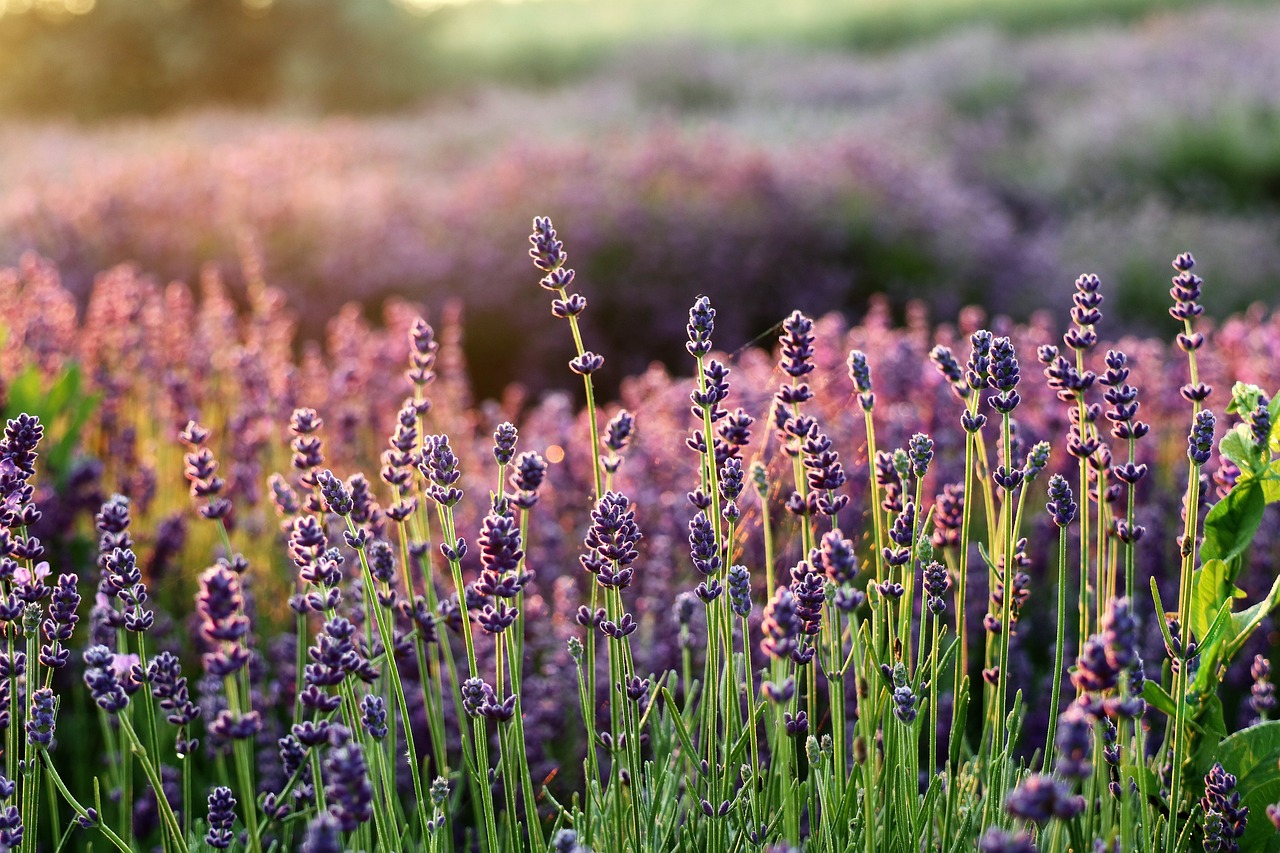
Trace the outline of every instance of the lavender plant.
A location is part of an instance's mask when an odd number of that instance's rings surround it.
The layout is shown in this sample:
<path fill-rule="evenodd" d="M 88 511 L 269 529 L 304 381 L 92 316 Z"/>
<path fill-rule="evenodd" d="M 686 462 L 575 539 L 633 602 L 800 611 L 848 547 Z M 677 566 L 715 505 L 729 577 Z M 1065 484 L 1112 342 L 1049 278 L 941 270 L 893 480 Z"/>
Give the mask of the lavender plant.
<path fill-rule="evenodd" d="M 135 849 L 530 851 L 802 850 L 817 851 L 1056 851 L 1276 849 L 1280 743 L 1268 657 L 1254 653 L 1247 677 L 1248 725 L 1230 733 L 1231 674 L 1280 601 L 1280 579 L 1259 592 L 1251 549 L 1266 546 L 1268 506 L 1280 501 L 1280 405 L 1257 384 L 1236 383 L 1220 420 L 1211 410 L 1199 279 L 1189 254 L 1177 257 L 1171 295 L 1187 380 L 1171 395 L 1136 383 L 1146 344 L 1100 350 L 1105 286 L 1095 275 L 1078 277 L 1063 343 L 1035 349 L 1047 381 L 1038 391 L 1022 370 L 1025 335 L 969 328 L 963 363 L 951 343 L 919 348 L 929 407 L 895 406 L 903 373 L 886 346 L 827 351 L 822 324 L 796 311 L 780 322 L 776 368 L 761 353 L 719 354 L 714 306 L 699 296 L 685 326 L 693 379 L 658 385 L 682 420 L 653 405 L 605 413 L 593 380 L 605 361 L 587 348 L 579 320 L 587 306 L 553 224 L 537 218 L 529 252 L 574 345 L 569 368 L 582 377 L 583 409 L 542 425 L 536 408 L 520 427 L 482 406 L 466 416 L 462 389 L 436 379 L 452 344 L 420 317 L 401 317 L 402 345 L 368 360 L 405 379 L 383 420 L 363 417 L 350 395 L 332 399 L 327 418 L 288 396 L 288 430 L 276 444 L 245 432 L 271 410 L 269 382 L 230 392 L 213 361 L 184 380 L 203 386 L 191 407 L 180 380 L 169 387 L 170 434 L 187 452 L 154 462 L 174 483 L 185 477 L 200 525 L 185 550 L 135 524 L 162 503 L 120 465 L 134 492 L 105 499 L 93 519 L 98 549 L 45 548 L 39 454 L 44 424 L 27 413 L 11 419 L 0 442 L 0 727 L 4 728 L 0 845 L 25 851 L 74 845 Z M 1162 429 L 1187 437 L 1179 530 L 1142 507 L 1172 482 Z M 197 550 L 204 558 L 191 609 L 161 556 Z M 679 439 L 684 463 L 646 446 L 650 420 Z M 1173 533 L 1177 573 L 1150 571 L 1159 532 Z M 356 335 L 337 336 L 334 349 L 375 382 Z M 1181 424 L 1151 403 L 1176 394 L 1187 408 Z M 95 563 L 96 588 L 83 590 L 77 570 Z M 359 473 L 362 459 L 380 465 L 376 482 Z M 1220 497 L 1208 503 L 1212 466 Z"/>

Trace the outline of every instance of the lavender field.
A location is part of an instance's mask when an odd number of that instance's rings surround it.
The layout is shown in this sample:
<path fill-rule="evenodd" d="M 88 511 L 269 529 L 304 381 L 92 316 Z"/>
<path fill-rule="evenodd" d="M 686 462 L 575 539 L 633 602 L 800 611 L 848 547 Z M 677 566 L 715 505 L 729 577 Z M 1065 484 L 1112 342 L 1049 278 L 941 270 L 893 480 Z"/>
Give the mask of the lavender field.
<path fill-rule="evenodd" d="M 609 35 L 612 17 L 588 7 L 543 81 L 512 79 L 503 68 L 562 20 L 562 6 L 522 4 L 485 53 L 465 35 L 503 7 L 444 9 L 423 20 L 455 35 L 449 86 L 392 112 L 345 113 L 347 90 L 385 95 L 392 54 L 351 80 L 300 76 L 324 110 L 187 87 L 78 124 L 66 76 L 64 115 L 34 110 L 0 82 L 0 811 L 0 850 L 327 851 L 946 853 L 1280 851 L 1280 732 L 1273 681 L 1280 585 L 1280 206 L 1280 11 L 1251 3 L 1047 7 L 1044 20 L 994 0 L 964 13 L 940 0 L 929 16 L 843 10 L 822 38 L 802 3 L 764 40 L 756 6 L 701 30 L 662 2 L 651 13 L 661 40 Z M 48 19 L 68 32 L 128 32 L 132 6 L 104 1 Z M 0 4 L 0 45 L 43 36 L 37 6 Z M 284 1 L 232 7 L 234 25 L 304 26 Z M 387 37 L 373 12 L 348 21 L 351 56 Z M 279 64 L 306 64 L 302 37 Z M 155 106 L 186 92 L 191 109 Z"/>

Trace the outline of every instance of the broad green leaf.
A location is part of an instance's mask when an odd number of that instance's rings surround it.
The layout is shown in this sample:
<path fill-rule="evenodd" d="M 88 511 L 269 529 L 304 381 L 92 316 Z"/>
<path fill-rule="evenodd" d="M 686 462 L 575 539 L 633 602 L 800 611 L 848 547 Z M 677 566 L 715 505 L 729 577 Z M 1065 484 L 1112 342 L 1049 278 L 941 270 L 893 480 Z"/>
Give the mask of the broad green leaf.
<path fill-rule="evenodd" d="M 1276 394 L 1273 394 L 1268 408 L 1271 419 L 1271 429 L 1269 439 L 1269 446 L 1274 446 L 1280 437 L 1280 391 Z"/>
<path fill-rule="evenodd" d="M 1218 744 L 1227 734 L 1222 703 L 1216 694 L 1210 694 L 1200 707 L 1200 711 L 1197 717 L 1198 731 L 1193 735 L 1192 744 L 1191 766 L 1198 777 L 1202 778 L 1208 771 L 1216 759 Z"/>
<path fill-rule="evenodd" d="M 1261 523 L 1266 504 L 1260 481 L 1251 478 L 1239 481 L 1227 495 L 1210 509 L 1205 519 L 1205 534 L 1201 554 L 1203 560 L 1231 561 L 1243 554 L 1249 547 Z"/>
<path fill-rule="evenodd" d="M 1157 681 L 1147 680 L 1143 686 L 1142 695 L 1148 704 L 1161 711 L 1171 718 L 1175 716 L 1175 708 L 1174 701 L 1168 692 Z"/>
<path fill-rule="evenodd" d="M 1230 627 L 1231 608 L 1232 602 L 1228 600 L 1222 604 L 1214 619 L 1200 641 L 1200 665 L 1195 677 L 1194 686 L 1197 691 L 1203 693 L 1215 690 L 1220 660 L 1224 663 L 1230 659 L 1224 656 L 1223 641 Z"/>
<path fill-rule="evenodd" d="M 44 395 L 41 389 L 42 380 L 38 370 L 33 366 L 29 366 L 13 380 L 8 389 L 8 403 L 7 410 L 12 416 L 24 411 L 33 414 L 41 414 L 44 408 L 42 404 Z"/>
<path fill-rule="evenodd" d="M 1225 434 L 1219 444 L 1219 450 L 1222 456 L 1228 459 L 1241 469 L 1242 474 L 1262 475 L 1266 468 L 1266 461 L 1262 457 L 1260 448 L 1254 443 L 1250 429 L 1247 424 L 1237 424 Z"/>
<path fill-rule="evenodd" d="M 1266 597 L 1261 601 L 1232 616 L 1231 621 L 1232 636 L 1226 645 L 1227 660 L 1234 656 L 1265 617 L 1280 605 L 1280 576 L 1277 576 Z"/>
<path fill-rule="evenodd" d="M 1223 739 L 1217 746 L 1215 758 L 1229 772 L 1237 776 L 1237 790 L 1241 793 L 1242 803 L 1250 809 L 1250 819 L 1240 846 L 1244 850 L 1280 853 L 1280 836 L 1266 819 L 1265 810 L 1268 805 L 1280 800 L 1280 768 L 1277 764 L 1277 758 L 1280 754 L 1280 721 L 1272 721 L 1250 727 Z"/>
<path fill-rule="evenodd" d="M 1228 566 L 1220 559 L 1212 559 L 1206 561 L 1194 574 L 1190 618 L 1190 627 L 1196 637 L 1203 638 L 1224 603 L 1231 598 L 1231 586 L 1228 579 Z"/>
<path fill-rule="evenodd" d="M 1243 416 L 1251 412 L 1257 407 L 1259 400 L 1264 392 L 1259 386 L 1238 381 L 1233 385 L 1231 400 L 1226 409 L 1226 414 L 1237 414 Z"/>

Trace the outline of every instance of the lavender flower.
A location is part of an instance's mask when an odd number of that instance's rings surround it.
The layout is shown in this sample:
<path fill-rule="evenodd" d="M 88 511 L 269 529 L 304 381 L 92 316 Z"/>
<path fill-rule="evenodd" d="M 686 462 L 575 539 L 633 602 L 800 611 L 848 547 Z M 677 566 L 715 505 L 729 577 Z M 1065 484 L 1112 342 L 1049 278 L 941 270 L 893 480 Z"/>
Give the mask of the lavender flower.
<path fill-rule="evenodd" d="M 1058 755 L 1056 767 L 1059 774 L 1069 779 L 1086 779 L 1092 772 L 1090 757 L 1093 746 L 1093 725 L 1083 706 L 1074 702 L 1059 718 L 1055 744 L 1058 750 Z"/>
<path fill-rule="evenodd" d="M 871 371 L 865 353 L 859 350 L 851 350 L 848 356 L 847 363 L 848 373 L 854 385 L 861 406 L 865 412 L 869 412 L 874 408 L 875 396 L 873 389 Z"/>
<path fill-rule="evenodd" d="M 1240 794 L 1236 789 L 1236 776 L 1226 772 L 1220 763 L 1215 763 L 1205 778 L 1205 793 L 1200 802 L 1205 816 L 1204 831 L 1205 836 L 1204 847 L 1206 851 L 1234 853 L 1239 850 L 1238 839 L 1244 835 L 1249 809 L 1240 805 Z"/>
<path fill-rule="evenodd" d="M 32 692 L 30 716 L 26 724 L 26 728 L 29 744 L 38 745 L 44 748 L 51 748 L 54 739 L 55 719 L 55 699 L 52 689 L 45 687 L 41 687 Z"/>
<path fill-rule="evenodd" d="M 361 723 L 370 736 L 375 740 L 380 741 L 386 737 L 389 731 L 387 723 L 387 711 L 382 697 L 367 693 L 362 699 L 360 704 L 361 714 Z"/>
<path fill-rule="evenodd" d="M 1270 679 L 1271 669 L 1270 663 L 1263 655 L 1255 655 L 1250 671 L 1253 681 L 1249 703 L 1256 715 L 1250 724 L 1255 725 L 1269 719 L 1276 706 L 1275 688 Z"/>
<path fill-rule="evenodd" d="M 746 567 L 741 565 L 735 565 L 730 567 L 728 571 L 727 584 L 733 611 L 740 617 L 745 618 L 749 616 L 752 608 L 750 576 Z"/>
<path fill-rule="evenodd" d="M 343 853 L 344 848 L 340 834 L 343 825 L 330 811 L 318 815 L 309 822 L 301 849 L 303 853 Z"/>
<path fill-rule="evenodd" d="M 511 462 L 515 454 L 515 450 L 518 439 L 518 432 L 515 426 L 508 422 L 502 422 L 495 430 L 493 435 L 494 441 L 493 454 L 499 466 L 504 466 Z"/>
<path fill-rule="evenodd" d="M 1078 507 L 1075 501 L 1071 487 L 1065 477 L 1055 474 L 1050 479 L 1048 487 L 1048 494 L 1049 500 L 1046 507 L 1056 525 L 1061 528 L 1068 526 L 1075 517 Z"/>
<path fill-rule="evenodd" d="M 1071 793 L 1063 783 L 1049 776 L 1039 774 L 1028 777 L 1007 796 L 1004 809 L 1011 815 L 1043 825 L 1051 819 L 1070 820 L 1084 810 L 1084 799 Z"/>
<path fill-rule="evenodd" d="M 712 523 L 703 512 L 699 512 L 689 523 L 689 542 L 691 557 L 694 567 L 702 574 L 708 576 L 716 575 L 721 568 L 722 560 L 719 554 L 719 545 L 716 539 Z"/>
<path fill-rule="evenodd" d="M 588 552 L 579 559 L 586 570 L 596 575 L 597 582 L 606 587 L 624 588 L 630 585 L 634 574 L 632 565 L 638 556 L 637 546 L 642 537 L 635 519 L 635 512 L 629 498 L 618 492 L 606 492 L 600 499 L 591 514 L 591 525 L 588 529 L 584 542 Z"/>
<path fill-rule="evenodd" d="M 543 482 L 548 465 L 543 458 L 535 452 L 528 451 L 520 454 L 515 461 L 515 470 L 510 478 L 511 485 L 518 493 L 511 502 L 516 506 L 525 509 L 530 509 L 537 502 L 539 490 Z"/>
<path fill-rule="evenodd" d="M 240 642 L 248 634 L 249 622 L 243 611 L 244 603 L 239 576 L 222 563 L 206 571 L 200 578 L 200 592 L 197 597 L 196 608 L 201 620 L 201 635 L 213 645 L 213 650 L 205 654 L 203 659 L 206 672 L 221 677 L 234 673 L 248 663 L 249 653 Z"/>
<path fill-rule="evenodd" d="M 704 296 L 699 296 L 690 310 L 687 328 L 688 338 L 686 349 L 696 358 L 701 358 L 709 353 L 711 349 L 711 336 L 714 330 L 715 310 L 711 307 L 709 299 Z"/>
<path fill-rule="evenodd" d="M 362 747 L 352 738 L 349 730 L 339 725 L 332 725 L 330 736 L 331 745 L 325 760 L 326 796 L 331 805 L 331 810 L 343 831 L 351 832 L 372 818 L 374 793 Z"/>
<path fill-rule="evenodd" d="M 1272 422 L 1269 409 L 1270 401 L 1265 395 L 1260 395 L 1256 406 L 1247 416 L 1251 436 L 1255 444 L 1263 450 L 1267 449 L 1272 426 Z"/>
<path fill-rule="evenodd" d="M 841 535 L 839 531 L 832 530 L 822 536 L 819 554 L 811 562 L 820 566 L 830 581 L 837 586 L 843 586 L 852 583 L 858 571 L 857 562 L 857 555 L 852 542 Z"/>
<path fill-rule="evenodd" d="M 232 827 L 234 826 L 236 801 L 230 788 L 218 786 L 208 795 L 208 830 L 204 839 L 206 844 L 216 849 L 227 849 L 232 845 L 233 837 Z"/>
<path fill-rule="evenodd" d="M 1020 396 L 1015 389 L 1020 381 L 1019 365 L 1010 338 L 1000 336 L 992 341 L 990 374 L 987 379 L 988 386 L 998 392 L 990 400 L 991 407 L 1003 415 L 1009 415 L 1020 404 Z"/>
<path fill-rule="evenodd" d="M 83 655 L 86 666 L 84 680 L 94 702 L 107 713 L 112 714 L 118 713 L 128 705 L 129 697 L 121 682 L 117 667 L 116 657 L 106 646 L 97 645 L 87 648 Z"/>
<path fill-rule="evenodd" d="M 181 665 L 177 657 L 165 650 L 152 658 L 146 672 L 146 680 L 151 686 L 152 695 L 157 699 L 161 710 L 167 714 L 166 719 L 169 724 L 180 728 L 175 750 L 180 754 L 188 753 L 195 749 L 196 741 L 183 738 L 183 730 L 201 716 L 201 708 L 190 700 L 187 678 L 181 675 Z"/>
<path fill-rule="evenodd" d="M 1037 853 L 1037 849 L 1029 835 L 1024 832 L 1013 834 L 992 826 L 982 835 L 978 842 L 978 850 L 982 853 Z"/>
<path fill-rule="evenodd" d="M 1216 419 L 1212 412 L 1206 409 L 1197 413 L 1194 424 L 1188 438 L 1188 455 L 1193 465 L 1199 467 L 1208 462 L 1212 453 L 1214 432 L 1216 424 Z"/>
<path fill-rule="evenodd" d="M 803 624 L 798 614 L 796 600 L 791 590 L 785 586 L 779 586 L 774 596 L 765 607 L 761 629 L 764 636 L 760 644 L 761 650 L 771 657 L 777 659 L 790 657 L 799 652 L 799 643 L 803 628 Z"/>

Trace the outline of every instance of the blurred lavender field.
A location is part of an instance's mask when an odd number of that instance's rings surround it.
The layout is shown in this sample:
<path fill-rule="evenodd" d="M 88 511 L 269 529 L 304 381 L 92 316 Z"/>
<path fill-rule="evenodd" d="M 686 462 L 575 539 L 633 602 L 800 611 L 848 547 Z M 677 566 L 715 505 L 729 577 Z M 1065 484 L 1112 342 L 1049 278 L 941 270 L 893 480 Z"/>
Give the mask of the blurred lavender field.
<path fill-rule="evenodd" d="M 544 332 L 520 321 L 540 303 L 511 251 L 531 210 L 548 210 L 574 237 L 579 271 L 592 285 L 591 333 L 612 356 L 613 382 L 657 357 L 675 363 L 683 333 L 678 307 L 704 292 L 721 306 L 721 341 L 739 347 L 767 332 L 792 308 L 862 315 L 872 294 L 886 292 L 899 319 L 909 298 L 926 299 L 938 319 L 974 302 L 1023 319 L 1036 308 L 1059 305 L 1047 284 L 1079 269 L 1096 270 L 1113 288 L 1113 319 L 1128 331 L 1151 331 L 1163 313 L 1150 272 L 1192 242 L 1217 285 L 1206 297 L 1208 310 L 1220 316 L 1275 297 L 1280 262 L 1274 239 L 1280 228 L 1280 66 L 1280 10 L 1247 4 L 1149 12 L 1131 20 L 1019 35 L 992 24 L 970 23 L 891 50 L 868 54 L 811 46 L 695 41 L 620 47 L 590 70 L 553 89 L 483 82 L 459 87 L 416 112 L 353 118 L 204 110 L 155 119 L 117 119 L 91 126 L 14 119 L 0 127 L 0 258 L 12 263 L 29 250 L 55 262 L 66 285 L 83 300 L 98 273 L 124 262 L 159 281 L 195 281 L 212 262 L 241 304 L 253 273 L 281 289 L 309 338 L 347 301 L 359 300 L 370 313 L 390 294 L 435 306 L 457 297 L 465 303 L 466 345 L 481 395 L 495 395 L 511 380 L 545 388 L 564 360 Z"/>

